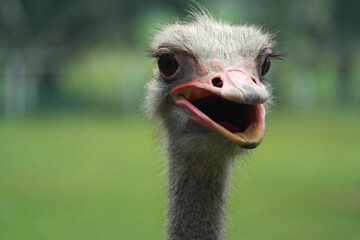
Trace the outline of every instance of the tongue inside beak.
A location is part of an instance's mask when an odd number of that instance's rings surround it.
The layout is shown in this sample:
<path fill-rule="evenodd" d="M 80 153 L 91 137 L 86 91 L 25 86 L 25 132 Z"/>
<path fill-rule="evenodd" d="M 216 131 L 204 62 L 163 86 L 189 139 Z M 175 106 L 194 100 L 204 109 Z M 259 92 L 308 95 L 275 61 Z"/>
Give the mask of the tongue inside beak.
<path fill-rule="evenodd" d="M 189 110 L 191 112 L 190 119 L 195 122 L 221 134 L 234 143 L 243 148 L 254 148 L 260 144 L 263 138 L 265 129 L 265 124 L 264 120 L 265 116 L 265 110 L 262 104 L 242 104 L 228 100 L 213 92 L 193 86 L 189 86 L 185 91 L 176 91 L 172 93 L 175 103 L 179 106 Z"/>

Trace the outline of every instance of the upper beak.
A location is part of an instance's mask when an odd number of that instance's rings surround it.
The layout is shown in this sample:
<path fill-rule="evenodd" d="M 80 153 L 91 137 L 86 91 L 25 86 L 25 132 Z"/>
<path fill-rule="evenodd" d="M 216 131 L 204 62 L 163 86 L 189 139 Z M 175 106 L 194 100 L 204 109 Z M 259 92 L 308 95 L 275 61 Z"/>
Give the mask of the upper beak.
<path fill-rule="evenodd" d="M 219 74 L 209 74 L 204 77 L 199 77 L 192 81 L 176 86 L 172 91 L 172 95 L 177 105 L 188 109 L 193 113 L 191 119 L 201 124 L 222 134 L 230 140 L 234 142 L 238 145 L 245 148 L 252 148 L 257 146 L 261 142 L 264 135 L 265 127 L 265 110 L 262 104 L 269 98 L 269 94 L 262 83 L 256 78 L 251 76 L 240 69 L 230 69 Z M 238 114 L 237 118 L 249 118 L 247 119 L 239 119 L 235 122 L 245 121 L 243 122 L 249 122 L 247 128 L 243 131 L 232 131 L 223 124 L 219 123 L 218 119 L 212 119 L 197 107 L 193 103 L 199 100 L 204 99 L 214 94 L 224 100 L 238 104 L 242 106 L 246 105 L 248 109 L 246 114 L 235 111 L 243 111 L 238 107 L 230 114 Z M 225 112 L 217 115 L 226 115 L 229 114 Z M 223 116 L 217 116 L 220 118 Z"/>
<path fill-rule="evenodd" d="M 216 75 L 211 77 L 203 78 L 199 78 L 187 83 L 179 85 L 172 90 L 172 95 L 182 94 L 185 98 L 194 100 L 200 98 L 204 97 L 205 93 L 199 90 L 202 89 L 210 92 L 220 96 L 225 99 L 242 104 L 247 104 L 251 105 L 264 103 L 269 98 L 269 94 L 262 83 L 255 77 L 251 77 L 246 74 L 242 71 L 237 69 L 232 69 L 223 74 L 219 76 Z M 197 88 L 198 90 L 192 88 Z"/>

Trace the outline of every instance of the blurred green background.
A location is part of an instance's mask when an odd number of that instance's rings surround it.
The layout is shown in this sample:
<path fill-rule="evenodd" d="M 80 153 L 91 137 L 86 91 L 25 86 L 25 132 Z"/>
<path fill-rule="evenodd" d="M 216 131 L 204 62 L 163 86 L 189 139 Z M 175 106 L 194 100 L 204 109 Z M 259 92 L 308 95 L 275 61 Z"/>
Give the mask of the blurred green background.
<path fill-rule="evenodd" d="M 153 124 L 145 120 L 140 110 L 145 84 L 150 79 L 155 62 L 145 57 L 151 38 L 151 33 L 163 24 L 184 18 L 189 1 L 156 0 L 152 1 L 78 0 L 1 0 L 0 5 L 0 240 L 89 239 L 165 239 L 166 199 L 166 162 L 158 145 Z M 347 0 L 287 1 L 211 0 L 199 2 L 211 11 L 216 17 L 235 24 L 251 23 L 264 26 L 264 30 L 277 33 L 277 49 L 286 53 L 286 61 L 274 62 L 268 77 L 272 82 L 275 104 L 267 119 L 267 134 L 263 143 L 235 167 L 229 203 L 226 239 L 273 240 L 303 239 L 350 240 L 360 239 L 360 27 L 360 2 Z"/>

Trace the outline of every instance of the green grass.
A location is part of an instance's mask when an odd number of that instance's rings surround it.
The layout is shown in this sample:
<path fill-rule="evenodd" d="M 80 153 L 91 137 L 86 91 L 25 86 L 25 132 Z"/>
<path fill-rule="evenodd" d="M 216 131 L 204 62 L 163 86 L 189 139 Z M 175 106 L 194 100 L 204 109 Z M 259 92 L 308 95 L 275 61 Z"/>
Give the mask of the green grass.
<path fill-rule="evenodd" d="M 0 121 L 0 239 L 8 240 L 107 239 L 165 239 L 165 184 L 163 170 L 163 162 L 156 146 L 151 125 L 136 117 L 57 114 L 48 116 L 41 116 L 15 122 Z M 227 239 L 268 240 L 294 239 L 335 240 L 360 239 L 360 113 L 328 113 L 312 116 L 291 116 L 280 114 L 270 117 L 264 142 L 240 164 L 235 168 L 228 210 Z"/>

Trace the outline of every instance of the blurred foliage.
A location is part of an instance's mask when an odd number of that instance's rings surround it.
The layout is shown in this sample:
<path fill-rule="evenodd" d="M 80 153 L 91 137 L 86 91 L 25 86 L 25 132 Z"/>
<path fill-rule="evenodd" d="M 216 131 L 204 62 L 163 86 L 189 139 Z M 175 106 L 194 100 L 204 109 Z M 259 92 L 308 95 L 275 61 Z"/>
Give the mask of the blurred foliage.
<path fill-rule="evenodd" d="M 76 102 L 93 103 L 91 104 L 101 103 L 106 106 L 115 106 L 119 107 L 119 101 L 123 110 L 137 110 L 142 98 L 142 89 L 145 82 L 144 76 L 149 75 L 150 65 L 139 65 L 143 60 L 145 53 L 134 54 L 134 51 L 130 51 L 125 49 L 115 48 L 108 48 L 100 47 L 83 55 L 79 56 L 64 67 L 64 73 L 60 77 L 60 86 L 64 93 L 68 94 L 68 98 Z"/>
<path fill-rule="evenodd" d="M 7 114 L 35 110 L 45 106 L 49 108 L 85 106 L 89 108 L 99 106 L 112 109 L 117 108 L 127 112 L 139 108 L 144 83 L 150 78 L 153 61 L 146 60 L 145 56 L 154 30 L 160 29 L 163 24 L 182 19 L 187 13 L 191 1 L 126 1 L 107 0 L 100 3 L 94 0 L 86 1 L 51 0 L 47 1 L 5 0 L 1 2 L 0 21 L 0 69 L 3 73 L 0 79 L 0 102 Z M 360 85 L 359 28 L 360 18 L 356 11 L 360 6 L 358 1 L 323 0 L 313 1 L 264 1 L 231 0 L 221 1 L 199 1 L 217 17 L 235 24 L 250 23 L 264 26 L 264 29 L 277 35 L 278 49 L 284 52 L 287 56 L 285 61 L 274 64 L 270 78 L 273 82 L 275 96 L 279 98 L 278 105 L 282 108 L 293 108 L 313 111 L 319 108 L 359 106 L 360 102 Z M 18 75 L 19 69 L 25 69 L 24 76 Z"/>

